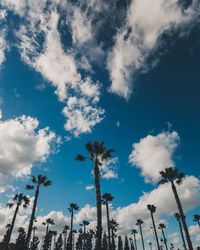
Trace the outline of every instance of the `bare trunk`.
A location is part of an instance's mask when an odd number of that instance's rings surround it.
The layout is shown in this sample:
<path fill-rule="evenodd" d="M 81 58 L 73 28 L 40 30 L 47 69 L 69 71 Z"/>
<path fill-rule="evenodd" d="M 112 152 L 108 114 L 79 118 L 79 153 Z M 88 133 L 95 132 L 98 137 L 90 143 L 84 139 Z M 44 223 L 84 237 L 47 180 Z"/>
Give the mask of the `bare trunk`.
<path fill-rule="evenodd" d="M 162 233 L 165 246 L 166 250 L 168 250 L 167 241 L 167 240 L 165 236 L 164 230 L 165 229 L 161 228 Z"/>
<path fill-rule="evenodd" d="M 33 224 L 35 217 L 35 213 L 38 199 L 39 193 L 39 186 L 40 188 L 39 184 L 38 184 L 36 189 L 34 202 L 32 212 L 30 221 L 27 234 L 26 243 L 26 248 L 28 249 L 29 247 L 31 236 L 33 225 Z"/>
<path fill-rule="evenodd" d="M 143 250 L 145 250 L 144 241 L 143 237 L 142 228 L 140 224 L 139 226 L 140 232 L 142 243 Z"/>
<path fill-rule="evenodd" d="M 8 247 L 11 237 L 15 222 L 16 218 L 19 208 L 19 204 L 17 204 L 14 215 L 12 220 L 11 227 L 10 227 L 8 236 L 7 243 L 6 242 L 7 247 Z"/>
<path fill-rule="evenodd" d="M 189 250 L 193 250 L 193 248 L 189 233 L 186 222 L 185 217 L 181 203 L 176 189 L 175 185 L 172 180 L 171 183 L 172 188 L 175 198 L 179 212 L 181 221 L 182 223 L 186 238 L 188 246 L 188 248 Z"/>
<path fill-rule="evenodd" d="M 153 214 L 151 211 L 151 215 L 153 226 L 154 231 L 157 244 L 157 246 L 158 250 L 160 250 L 159 242 L 157 233 L 154 219 Z"/>
<path fill-rule="evenodd" d="M 135 249 L 137 250 L 137 244 L 136 239 L 136 235 L 134 233 L 134 237 Z"/>
<path fill-rule="evenodd" d="M 103 248 L 101 248 L 102 230 L 102 217 L 101 200 L 100 182 L 99 180 L 100 176 L 100 174 L 98 164 L 97 160 L 95 163 L 94 172 L 94 178 L 96 194 L 96 199 L 97 217 L 97 224 L 96 241 L 96 250 L 100 250 Z"/>
<path fill-rule="evenodd" d="M 180 230 L 181 236 L 183 242 L 183 246 L 185 250 L 187 250 L 186 244 L 185 241 L 183 232 L 182 225 L 180 220 L 178 220 Z"/>
<path fill-rule="evenodd" d="M 111 245 L 110 234 L 110 225 L 109 212 L 108 201 L 106 201 L 106 205 L 107 219 L 107 223 L 108 237 L 109 250 L 111 249 Z"/>
<path fill-rule="evenodd" d="M 70 238 L 70 250 L 72 250 L 73 240 L 73 210 L 72 208 L 71 215 L 71 225 Z"/>

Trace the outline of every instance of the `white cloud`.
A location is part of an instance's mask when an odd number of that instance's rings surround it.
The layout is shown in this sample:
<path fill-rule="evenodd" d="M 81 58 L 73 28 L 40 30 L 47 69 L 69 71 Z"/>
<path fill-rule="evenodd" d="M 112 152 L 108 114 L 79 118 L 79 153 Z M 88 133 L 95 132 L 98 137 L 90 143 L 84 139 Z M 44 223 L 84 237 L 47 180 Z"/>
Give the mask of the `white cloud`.
<path fill-rule="evenodd" d="M 53 144 L 54 146 L 57 142 L 60 143 L 58 137 L 47 127 L 42 129 L 38 129 L 39 123 L 37 119 L 30 117 L 22 116 L 14 119 L 4 120 L 0 120 L 0 134 L 1 138 L 0 147 L 0 181 L 1 179 L 0 190 L 1 192 L 5 190 L 9 185 L 10 181 L 15 178 L 19 178 L 24 177 L 30 174 L 32 168 L 34 163 L 39 162 L 45 162 L 54 149 Z"/>
<path fill-rule="evenodd" d="M 0 9 L 0 65 L 4 62 L 5 58 L 5 50 L 7 49 L 8 45 L 6 43 L 6 30 L 4 26 L 5 22 L 5 20 L 7 13 L 5 9 Z"/>
<path fill-rule="evenodd" d="M 74 54 L 71 50 L 64 50 L 62 45 L 58 28 L 58 23 L 60 16 L 53 6 L 48 12 L 43 15 L 40 15 L 40 25 L 37 21 L 38 15 L 34 15 L 30 17 L 30 26 L 22 26 L 18 34 L 20 41 L 20 49 L 23 60 L 36 70 L 41 73 L 44 78 L 51 82 L 56 89 L 56 93 L 61 101 L 66 105 L 63 111 L 63 113 L 66 119 L 65 129 L 73 134 L 73 135 L 78 136 L 82 133 L 90 133 L 95 125 L 103 119 L 104 110 L 97 106 L 100 98 L 100 84 L 97 82 L 93 82 L 89 76 L 82 79 L 81 75 L 78 71 L 77 65 Z M 43 34 L 45 40 L 42 52 L 38 53 L 38 46 L 37 35 L 39 34 Z M 36 34 L 31 37 L 30 38 L 30 33 Z M 72 101 L 74 105 L 71 105 Z"/>
<path fill-rule="evenodd" d="M 132 0 L 130 7 L 127 12 L 127 17 L 125 25 L 118 32 L 115 38 L 115 44 L 108 58 L 108 68 L 112 84 L 110 90 L 115 93 L 126 98 L 130 96 L 133 88 L 134 74 L 137 70 L 150 67 L 146 65 L 146 61 L 151 52 L 157 48 L 160 43 L 160 38 L 163 33 L 171 28 L 175 28 L 183 26 L 196 18 L 198 14 L 199 6 L 198 1 L 193 1 L 192 5 L 187 9 L 183 10 L 178 0 L 171 0 L 167 1 L 163 0 L 155 0 L 151 1 L 139 0 Z"/>
<path fill-rule="evenodd" d="M 85 188 L 85 190 L 89 191 L 87 190 L 93 190 L 94 188 L 94 186 L 92 185 L 87 185 Z"/>
<path fill-rule="evenodd" d="M 100 169 L 101 177 L 103 179 L 116 179 L 118 178 L 118 174 L 117 171 L 119 167 L 119 161 L 118 157 L 114 157 L 114 158 L 109 159 L 103 162 L 103 163 Z"/>
<path fill-rule="evenodd" d="M 145 177 L 145 182 L 152 182 L 156 183 L 160 176 L 159 172 L 164 169 L 170 167 L 174 167 L 174 163 L 172 159 L 173 154 L 178 145 L 179 141 L 179 135 L 174 131 L 170 132 L 163 132 L 155 136 L 151 135 L 148 135 L 140 140 L 138 143 L 134 143 L 132 147 L 132 151 L 129 157 L 129 162 L 141 170 L 141 174 Z"/>

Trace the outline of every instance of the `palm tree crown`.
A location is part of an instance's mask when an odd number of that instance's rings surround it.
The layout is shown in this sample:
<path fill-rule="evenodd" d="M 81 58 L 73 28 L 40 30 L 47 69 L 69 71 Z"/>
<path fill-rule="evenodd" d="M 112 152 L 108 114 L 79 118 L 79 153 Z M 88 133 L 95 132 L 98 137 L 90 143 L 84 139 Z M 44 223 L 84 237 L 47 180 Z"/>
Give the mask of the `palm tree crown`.
<path fill-rule="evenodd" d="M 175 169 L 171 167 L 170 168 L 166 168 L 164 171 L 160 171 L 160 174 L 162 178 L 159 182 L 159 184 L 164 184 L 170 182 L 174 182 L 174 181 L 179 185 L 180 185 L 185 177 L 185 174 L 181 172 L 177 169 Z"/>

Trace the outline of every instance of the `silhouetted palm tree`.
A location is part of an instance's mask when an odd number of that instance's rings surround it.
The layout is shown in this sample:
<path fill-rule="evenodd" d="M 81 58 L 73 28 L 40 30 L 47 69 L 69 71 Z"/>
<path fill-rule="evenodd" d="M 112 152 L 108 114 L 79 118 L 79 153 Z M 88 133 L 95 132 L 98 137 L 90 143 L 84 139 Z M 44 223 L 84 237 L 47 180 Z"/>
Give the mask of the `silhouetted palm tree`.
<path fill-rule="evenodd" d="M 135 245 L 134 243 L 135 247 L 135 250 L 137 250 L 137 246 L 136 235 L 138 233 L 137 230 L 133 229 L 132 228 L 132 233 L 134 237 L 134 241 Z"/>
<path fill-rule="evenodd" d="M 164 230 L 166 227 L 164 223 L 160 223 L 158 228 L 161 230 L 163 238 L 163 242 L 164 242 L 166 250 L 168 250 L 167 241 L 164 231 Z"/>
<path fill-rule="evenodd" d="M 183 246 L 185 250 L 188 249 L 186 247 L 185 238 L 184 240 L 183 230 L 181 222 L 179 213 L 175 213 L 174 215 L 177 221 L 178 221 L 181 237 L 183 242 Z"/>
<path fill-rule="evenodd" d="M 70 205 L 68 209 L 71 214 L 71 221 L 70 234 L 69 249 L 72 250 L 73 240 L 73 231 L 74 233 L 73 228 L 73 223 L 74 211 L 80 210 L 79 209 L 78 205 L 74 203 L 70 203 Z"/>
<path fill-rule="evenodd" d="M 55 225 L 54 220 L 50 218 L 48 218 L 45 220 L 46 221 L 41 224 L 46 225 L 46 235 L 49 231 L 49 226 L 51 225 Z"/>
<path fill-rule="evenodd" d="M 84 161 L 87 159 L 91 160 L 94 164 L 93 173 L 94 171 L 94 178 L 96 194 L 96 198 L 97 216 L 97 226 L 96 241 L 97 239 L 96 246 L 96 250 L 101 250 L 102 234 L 102 217 L 101 198 L 100 179 L 100 169 L 98 169 L 102 166 L 103 162 L 107 160 L 112 157 L 112 152 L 115 150 L 111 149 L 106 149 L 104 145 L 104 142 L 94 141 L 96 142 L 90 142 L 86 144 L 86 148 L 88 152 L 89 156 L 89 158 L 82 155 L 78 154 L 75 159 L 80 161 Z"/>
<path fill-rule="evenodd" d="M 34 185 L 28 185 L 27 184 L 26 189 L 31 190 L 35 188 L 35 193 L 34 202 L 31 215 L 30 221 L 29 225 L 28 230 L 26 241 L 26 246 L 28 249 L 30 242 L 31 236 L 33 224 L 35 218 L 35 214 L 38 198 L 41 186 L 47 187 L 51 185 L 53 183 L 49 180 L 48 180 L 46 176 L 38 175 L 37 177 L 33 176 L 32 177 L 32 184 Z"/>
<path fill-rule="evenodd" d="M 175 181 L 178 185 L 180 185 L 185 177 L 185 174 L 178 171 L 180 170 L 176 169 L 175 169 L 171 167 L 170 168 L 166 168 L 165 170 L 160 172 L 160 174 L 162 178 L 159 183 L 160 184 L 168 183 L 168 181 L 171 185 L 172 190 L 174 194 L 180 216 L 181 221 L 184 229 L 188 246 L 189 250 L 193 250 L 193 248 L 189 233 L 186 222 L 184 213 L 177 190 L 175 185 Z"/>
<path fill-rule="evenodd" d="M 114 197 L 109 193 L 104 193 L 102 196 L 102 201 L 104 205 L 106 205 L 107 222 L 108 238 L 108 246 L 109 250 L 111 249 L 111 245 L 110 234 L 110 227 L 109 220 L 110 222 L 109 215 L 109 202 L 111 202 L 112 201 Z"/>
<path fill-rule="evenodd" d="M 148 203 L 147 208 L 150 212 L 153 226 L 154 231 L 157 245 L 158 250 L 160 250 L 160 247 L 157 233 L 156 229 L 155 222 L 153 214 L 154 214 L 156 210 L 156 206 L 149 204 Z"/>
<path fill-rule="evenodd" d="M 84 221 L 83 219 L 82 224 L 79 225 L 82 226 L 83 226 L 83 247 L 85 247 L 86 235 L 86 226 L 87 226 L 91 223 L 89 221 L 85 220 Z"/>
<path fill-rule="evenodd" d="M 147 243 L 149 244 L 150 250 L 152 250 L 152 242 Z"/>
<path fill-rule="evenodd" d="M 67 238 L 67 233 L 70 228 L 68 225 L 65 225 L 63 229 L 63 232 L 62 232 L 64 236 L 63 244 L 64 248 L 64 250 L 66 250 Z"/>
<path fill-rule="evenodd" d="M 15 212 L 14 213 L 11 224 L 9 224 L 8 232 L 7 237 L 7 243 L 6 241 L 7 247 L 9 243 L 11 238 L 12 233 L 14 226 L 18 211 L 19 211 L 20 206 L 24 205 L 23 206 L 23 208 L 27 208 L 30 203 L 30 202 L 29 198 L 25 195 L 21 193 L 20 194 L 16 194 L 13 198 L 13 202 L 12 203 L 8 203 L 7 205 L 10 209 L 11 208 L 16 204 Z"/>
<path fill-rule="evenodd" d="M 140 226 L 139 227 L 141 237 L 143 250 L 145 250 L 144 242 L 142 228 L 142 224 L 144 223 L 141 219 L 137 219 L 136 225 Z"/>
<path fill-rule="evenodd" d="M 193 217 L 193 221 L 197 222 L 197 223 L 199 226 L 200 228 L 200 215 L 199 214 L 195 214 Z"/>
<path fill-rule="evenodd" d="M 115 245 L 115 234 L 119 225 L 115 219 L 113 219 L 109 221 L 109 225 L 110 223 L 109 227 L 111 232 L 112 244 L 112 248 L 110 249 L 114 250 L 116 246 Z"/>

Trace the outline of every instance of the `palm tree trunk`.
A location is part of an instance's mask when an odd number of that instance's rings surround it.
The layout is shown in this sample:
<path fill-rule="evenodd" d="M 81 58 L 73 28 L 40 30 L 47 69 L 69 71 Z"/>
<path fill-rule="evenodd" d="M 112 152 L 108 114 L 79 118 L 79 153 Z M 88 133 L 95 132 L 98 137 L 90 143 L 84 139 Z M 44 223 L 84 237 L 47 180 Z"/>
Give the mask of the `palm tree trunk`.
<path fill-rule="evenodd" d="M 28 249 L 29 247 L 31 236 L 33 224 L 35 217 L 35 213 L 38 199 L 39 193 L 39 186 L 40 188 L 39 184 L 38 184 L 36 189 L 34 202 L 32 212 L 30 221 L 27 234 L 26 243 L 26 248 Z"/>
<path fill-rule="evenodd" d="M 135 246 L 135 250 L 137 250 L 137 245 L 136 238 L 136 234 L 134 232 L 134 240 Z"/>
<path fill-rule="evenodd" d="M 185 241 L 183 232 L 182 225 L 180 220 L 178 220 L 180 230 L 181 236 L 183 242 L 183 246 L 185 250 L 187 250 L 186 244 Z"/>
<path fill-rule="evenodd" d="M 19 204 L 17 204 L 13 217 L 12 222 L 10 227 L 8 236 L 6 244 L 7 246 L 8 247 L 11 237 L 15 222 L 16 218 L 19 208 Z"/>
<path fill-rule="evenodd" d="M 70 238 L 70 250 L 72 250 L 73 240 L 73 216 L 74 212 L 72 208 L 71 215 L 71 225 Z"/>
<path fill-rule="evenodd" d="M 159 242 L 157 233 L 154 219 L 153 214 L 151 211 L 151 215 L 153 226 L 156 239 L 157 245 L 158 250 L 160 250 Z"/>
<path fill-rule="evenodd" d="M 96 243 L 96 250 L 101 250 L 101 246 L 102 232 L 102 217 L 101 200 L 100 182 L 99 180 L 100 176 L 100 174 L 97 160 L 95 163 L 94 172 L 94 178 L 96 194 L 96 198 L 97 216 L 97 222 Z"/>
<path fill-rule="evenodd" d="M 83 225 L 84 230 L 83 231 L 84 235 L 83 236 L 83 249 L 85 249 L 85 245 L 86 231 L 86 225 Z"/>
<path fill-rule="evenodd" d="M 140 232 L 142 243 L 143 250 L 145 250 L 144 241 L 143 237 L 142 228 L 140 224 L 139 226 Z"/>
<path fill-rule="evenodd" d="M 161 228 L 162 233 L 165 246 L 166 250 L 168 250 L 167 242 L 167 238 L 166 240 L 165 234 L 163 228 Z"/>
<path fill-rule="evenodd" d="M 110 225 L 109 220 L 110 222 L 109 215 L 109 210 L 108 203 L 106 200 L 106 206 L 107 220 L 107 224 L 108 236 L 108 240 L 109 250 L 111 249 L 111 245 L 110 234 Z"/>
<path fill-rule="evenodd" d="M 185 232 L 187 242 L 189 250 L 193 250 L 193 248 L 189 233 L 186 222 L 185 217 L 183 210 L 178 194 L 174 183 L 173 182 L 172 180 L 171 183 L 172 188 L 175 198 L 179 212 L 183 227 L 183 228 Z"/>
<path fill-rule="evenodd" d="M 114 235 L 114 231 L 112 230 L 111 234 L 112 234 L 111 238 L 112 236 L 112 248 L 110 249 L 115 250 L 115 242 Z"/>

